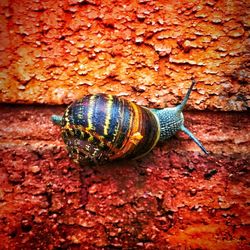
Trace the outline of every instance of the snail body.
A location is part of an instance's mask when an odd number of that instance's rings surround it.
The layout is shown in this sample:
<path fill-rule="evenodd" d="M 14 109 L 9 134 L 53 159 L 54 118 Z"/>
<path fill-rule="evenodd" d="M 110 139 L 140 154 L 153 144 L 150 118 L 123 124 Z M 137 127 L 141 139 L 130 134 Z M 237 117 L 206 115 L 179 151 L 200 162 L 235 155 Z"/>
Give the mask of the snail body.
<path fill-rule="evenodd" d="M 82 163 L 90 161 L 98 163 L 123 158 L 137 158 L 146 154 L 152 150 L 158 141 L 164 141 L 171 137 L 179 130 L 181 130 L 190 136 L 206 154 L 207 152 L 200 142 L 194 136 L 188 129 L 184 127 L 184 119 L 182 111 L 188 99 L 195 82 L 194 80 L 182 103 L 176 107 L 160 109 L 151 109 L 143 107 L 122 98 L 111 95 L 102 94 L 88 95 L 68 106 L 63 116 L 53 115 L 51 118 L 53 122 L 61 127 L 62 137 L 68 149 L 71 158 L 78 163 Z"/>

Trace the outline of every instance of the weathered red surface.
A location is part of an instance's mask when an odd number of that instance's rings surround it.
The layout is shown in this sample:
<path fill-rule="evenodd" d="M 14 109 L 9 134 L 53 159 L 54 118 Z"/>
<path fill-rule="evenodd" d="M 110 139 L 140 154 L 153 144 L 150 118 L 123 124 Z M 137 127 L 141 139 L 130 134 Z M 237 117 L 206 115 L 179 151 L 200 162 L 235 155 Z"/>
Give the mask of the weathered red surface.
<path fill-rule="evenodd" d="M 248 112 L 250 87 L 249 56 L 249 4 L 247 0 L 207 1 L 118 0 L 114 1 L 101 0 L 33 0 L 1 0 L 0 5 L 0 78 L 0 123 L 0 249 L 245 249 L 249 249 L 249 189 L 250 121 Z M 179 103 L 190 85 L 192 76 L 196 77 L 197 83 L 186 108 L 196 110 L 185 113 L 187 127 L 199 138 L 211 154 L 206 157 L 196 145 L 181 133 L 167 142 L 157 146 L 149 155 L 139 160 L 120 161 L 102 166 L 77 166 L 69 160 L 60 136 L 59 129 L 50 122 L 51 113 L 62 114 L 64 107 L 34 106 L 34 103 L 47 104 L 66 104 L 86 94 L 102 93 L 117 94 L 142 105 L 154 108 L 161 108 Z M 3 103 L 26 103 L 30 106 L 8 105 Z M 239 113 L 222 111 L 241 111 Z"/>
<path fill-rule="evenodd" d="M 0 117 L 0 160 L 0 221 L 0 249 L 53 249 L 57 248 L 70 249 L 184 249 L 247 249 L 249 242 L 248 217 L 249 193 L 249 138 L 250 126 L 248 114 L 228 113 L 215 113 L 191 112 L 185 113 L 186 123 L 212 153 L 208 156 L 203 155 L 194 143 L 179 133 L 178 138 L 157 146 L 148 156 L 138 160 L 121 161 L 101 166 L 87 166 L 81 167 L 70 162 L 60 137 L 58 128 L 52 125 L 49 119 L 52 113 L 60 114 L 64 109 L 60 107 L 18 106 L 14 105 L 6 106 L 2 105 Z"/>
<path fill-rule="evenodd" d="M 197 89 L 189 103 L 197 109 L 202 109 L 237 111 L 246 110 L 249 105 L 249 82 L 250 77 L 249 66 L 249 1 L 245 0 L 216 1 L 212 0 L 202 1 L 196 1 L 184 0 L 180 1 L 144 0 L 137 1 L 117 0 L 113 1 L 105 0 L 48 0 L 44 1 L 18 0 L 1 0 L 0 5 L 0 64 L 1 72 L 0 77 L 1 83 L 0 102 L 40 103 L 51 103 L 55 104 L 68 103 L 86 94 L 100 92 L 123 95 L 144 105 L 154 105 L 154 107 L 164 107 L 168 103 L 174 104 L 180 101 L 190 83 L 191 76 L 195 76 L 199 82 Z"/>

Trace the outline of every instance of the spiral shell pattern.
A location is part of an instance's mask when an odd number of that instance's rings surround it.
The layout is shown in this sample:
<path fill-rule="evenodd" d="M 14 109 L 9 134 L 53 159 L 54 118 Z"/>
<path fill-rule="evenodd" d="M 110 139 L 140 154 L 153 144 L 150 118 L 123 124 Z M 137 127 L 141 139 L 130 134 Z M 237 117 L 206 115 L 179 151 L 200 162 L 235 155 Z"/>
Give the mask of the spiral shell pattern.
<path fill-rule="evenodd" d="M 126 100 L 115 96 L 103 94 L 89 95 L 71 104 L 66 110 L 62 119 L 62 136 L 71 156 L 76 162 L 81 163 L 88 161 L 99 162 L 121 158 L 129 157 L 136 158 L 147 153 L 155 146 L 159 139 L 160 135 L 160 130 L 158 118 L 148 109 Z"/>

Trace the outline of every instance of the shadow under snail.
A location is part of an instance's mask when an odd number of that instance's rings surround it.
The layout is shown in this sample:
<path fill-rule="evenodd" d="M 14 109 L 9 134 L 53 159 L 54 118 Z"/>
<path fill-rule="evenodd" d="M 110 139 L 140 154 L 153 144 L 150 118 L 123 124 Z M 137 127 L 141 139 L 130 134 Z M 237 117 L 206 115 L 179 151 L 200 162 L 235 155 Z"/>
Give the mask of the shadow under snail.
<path fill-rule="evenodd" d="M 75 162 L 80 163 L 90 162 L 99 163 L 127 157 L 136 158 L 143 156 L 153 149 L 157 142 L 162 142 L 173 136 L 176 132 L 180 130 L 187 134 L 202 150 L 204 153 L 209 154 L 199 141 L 184 125 L 184 117 L 182 111 L 187 102 L 196 80 L 192 80 L 192 83 L 182 103 L 174 107 L 159 109 L 152 109 L 140 106 L 127 100 L 112 95 L 102 94 L 88 95 L 79 100 L 74 102 L 67 107 L 63 116 L 52 115 L 51 119 L 53 123 L 61 127 L 62 137 L 67 147 L 70 156 Z"/>

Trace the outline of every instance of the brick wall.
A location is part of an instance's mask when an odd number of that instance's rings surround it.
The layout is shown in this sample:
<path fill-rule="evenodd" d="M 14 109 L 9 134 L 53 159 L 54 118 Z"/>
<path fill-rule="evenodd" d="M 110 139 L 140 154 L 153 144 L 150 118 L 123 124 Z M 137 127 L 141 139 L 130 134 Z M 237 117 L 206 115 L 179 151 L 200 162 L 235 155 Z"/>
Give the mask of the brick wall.
<path fill-rule="evenodd" d="M 249 192 L 247 188 L 249 176 L 250 120 L 248 112 L 249 104 L 249 18 L 247 1 L 112 1 L 86 0 L 38 1 L 18 1 L 10 0 L 0 2 L 1 27 L 0 32 L 0 105 L 0 249 L 143 249 L 246 249 L 249 243 L 248 218 Z M 198 82 L 184 113 L 187 127 L 199 138 L 211 153 L 206 157 L 196 145 L 181 133 L 167 142 L 159 145 L 148 155 L 138 160 L 119 161 L 100 166 L 78 166 L 70 161 L 61 138 L 59 129 L 50 122 L 50 114 L 62 114 L 67 104 L 87 94 L 102 93 L 114 94 L 152 108 L 161 108 L 175 105 L 181 101 L 187 90 L 193 75 Z"/>

